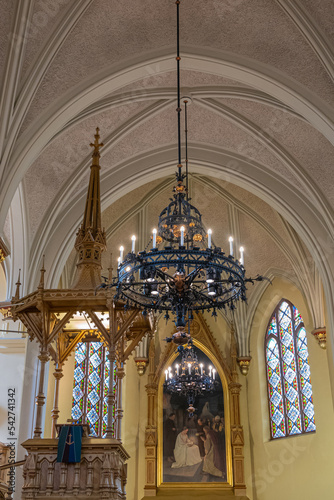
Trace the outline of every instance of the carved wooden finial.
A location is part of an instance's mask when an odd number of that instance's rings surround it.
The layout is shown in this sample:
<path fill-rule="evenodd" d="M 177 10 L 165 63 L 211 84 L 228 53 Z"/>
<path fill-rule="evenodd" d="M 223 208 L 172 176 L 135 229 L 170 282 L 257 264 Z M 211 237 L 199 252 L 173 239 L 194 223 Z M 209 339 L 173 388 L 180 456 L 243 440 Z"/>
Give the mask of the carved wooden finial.
<path fill-rule="evenodd" d="M 16 283 L 16 292 L 14 298 L 17 302 L 20 298 L 20 288 L 21 284 L 20 279 L 21 269 L 19 269 L 18 281 Z"/>
<path fill-rule="evenodd" d="M 44 289 L 44 283 L 45 265 L 45 255 L 43 255 L 42 260 L 42 268 L 40 270 L 41 275 L 40 277 L 40 281 L 38 287 L 38 289 Z"/>
<path fill-rule="evenodd" d="M 108 280 L 110 284 L 112 281 L 113 268 L 112 265 L 112 253 L 110 253 L 110 263 L 108 269 L 109 274 L 108 276 Z"/>
<path fill-rule="evenodd" d="M 99 132 L 100 129 L 97 126 L 96 130 L 96 134 L 94 135 L 95 139 L 94 143 L 90 143 L 90 147 L 94 147 L 93 156 L 93 157 L 95 156 L 100 157 L 100 148 L 104 146 L 104 144 L 99 142 L 100 137 Z"/>

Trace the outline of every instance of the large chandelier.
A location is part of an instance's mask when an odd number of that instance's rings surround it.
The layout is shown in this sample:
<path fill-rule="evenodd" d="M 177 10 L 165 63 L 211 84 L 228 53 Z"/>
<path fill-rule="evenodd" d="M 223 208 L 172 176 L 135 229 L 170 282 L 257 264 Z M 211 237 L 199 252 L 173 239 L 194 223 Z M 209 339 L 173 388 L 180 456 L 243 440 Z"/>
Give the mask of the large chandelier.
<path fill-rule="evenodd" d="M 197 355 L 190 340 L 187 347 L 178 346 L 181 353 L 181 364 L 175 363 L 172 369 L 170 366 L 165 372 L 165 376 L 164 389 L 167 394 L 182 396 L 187 397 L 189 417 L 193 416 L 195 409 L 195 400 L 197 396 L 207 395 L 214 392 L 218 387 L 218 383 L 216 379 L 216 369 L 211 365 L 206 368 L 203 363 L 199 363 Z"/>
<path fill-rule="evenodd" d="M 183 172 L 181 161 L 181 115 L 179 32 L 179 7 L 180 1 L 176 1 L 177 10 L 177 104 L 178 142 L 178 161 L 173 198 L 169 204 L 160 214 L 157 229 L 153 230 L 151 249 L 136 253 L 136 237 L 132 236 L 131 252 L 124 253 L 124 247 L 120 247 L 120 256 L 118 260 L 117 278 L 114 278 L 112 283 L 103 283 L 101 287 L 116 287 L 115 299 L 124 302 L 125 308 L 136 307 L 141 308 L 145 314 L 149 311 L 164 313 L 166 321 L 173 315 L 177 331 L 170 339 L 179 345 L 186 344 L 190 338 L 188 328 L 194 312 L 209 310 L 213 316 L 217 316 L 217 311 L 228 309 L 233 310 L 239 300 L 246 301 L 246 284 L 264 280 L 260 275 L 255 278 L 246 278 L 244 264 L 244 249 L 240 246 L 238 259 L 234 253 L 233 238 L 229 238 L 229 252 L 213 245 L 212 230 L 204 230 L 201 213 L 189 201 L 187 185 L 188 171 L 188 163 L 186 155 L 186 172 Z"/>

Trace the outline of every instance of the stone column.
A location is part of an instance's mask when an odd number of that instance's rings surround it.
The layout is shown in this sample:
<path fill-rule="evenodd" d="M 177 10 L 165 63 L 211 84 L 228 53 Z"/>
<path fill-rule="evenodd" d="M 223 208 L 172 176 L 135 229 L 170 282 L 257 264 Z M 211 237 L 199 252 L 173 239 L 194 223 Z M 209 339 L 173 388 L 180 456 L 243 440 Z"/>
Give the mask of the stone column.
<path fill-rule="evenodd" d="M 123 415 L 122 402 L 122 390 L 123 380 L 125 373 L 124 366 L 123 368 L 123 363 L 119 363 L 116 370 L 116 377 L 117 381 L 116 390 L 116 395 L 117 405 L 115 413 L 115 437 L 121 442 L 121 424 Z"/>
<path fill-rule="evenodd" d="M 37 407 L 35 424 L 34 435 L 33 437 L 37 439 L 41 438 L 42 432 L 42 415 L 43 407 L 45 403 L 44 389 L 45 371 L 46 363 L 48 362 L 49 358 L 48 354 L 45 347 L 41 347 L 40 354 L 38 357 L 40 361 L 40 369 L 38 390 L 38 394 L 36 398 L 36 403 Z"/>
<path fill-rule="evenodd" d="M 62 364 L 59 368 L 58 364 L 57 366 L 54 373 L 53 373 L 55 380 L 54 402 L 53 408 L 51 414 L 52 421 L 51 438 L 56 438 L 56 425 L 58 420 L 59 414 L 58 401 L 59 403 L 59 392 L 60 380 L 63 376 Z"/>

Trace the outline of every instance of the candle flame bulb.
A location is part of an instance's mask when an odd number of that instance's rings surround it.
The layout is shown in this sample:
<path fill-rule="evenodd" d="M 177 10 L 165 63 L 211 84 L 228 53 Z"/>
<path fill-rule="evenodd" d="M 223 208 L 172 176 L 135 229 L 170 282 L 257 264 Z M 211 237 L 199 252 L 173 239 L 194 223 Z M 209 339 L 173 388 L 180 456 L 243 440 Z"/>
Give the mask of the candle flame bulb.
<path fill-rule="evenodd" d="M 239 250 L 240 250 L 240 261 L 241 265 L 244 265 L 244 247 L 241 246 Z"/>
<path fill-rule="evenodd" d="M 231 236 L 229 237 L 230 249 L 230 255 L 233 256 L 233 237 Z"/>
<path fill-rule="evenodd" d="M 184 233 L 185 229 L 184 226 L 181 226 L 180 230 L 181 234 L 180 239 L 180 246 L 184 246 Z"/>
<path fill-rule="evenodd" d="M 212 244 L 211 237 L 212 239 L 212 230 L 210 229 L 208 229 L 208 248 L 211 248 Z"/>

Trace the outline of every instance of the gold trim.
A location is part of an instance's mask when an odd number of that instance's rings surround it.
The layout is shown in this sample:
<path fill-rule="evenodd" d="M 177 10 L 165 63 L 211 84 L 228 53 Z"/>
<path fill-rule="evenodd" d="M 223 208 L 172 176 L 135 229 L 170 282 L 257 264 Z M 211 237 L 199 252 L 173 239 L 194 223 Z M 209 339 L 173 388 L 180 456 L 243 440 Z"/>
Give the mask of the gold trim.
<path fill-rule="evenodd" d="M 228 383 L 224 372 L 216 357 L 204 344 L 197 340 L 193 339 L 194 345 L 200 349 L 212 362 L 216 367 L 222 383 L 224 396 L 224 409 L 225 429 L 226 451 L 227 482 L 223 483 L 214 482 L 210 483 L 195 483 L 181 483 L 163 482 L 163 394 L 164 372 L 165 366 L 169 365 L 174 361 L 178 354 L 177 352 L 173 352 L 167 359 L 165 364 L 161 368 L 158 384 L 158 422 L 157 465 L 157 487 L 164 489 L 173 488 L 189 489 L 193 488 L 197 490 L 205 488 L 220 490 L 225 490 L 233 488 L 232 452 L 231 439 L 230 404 L 230 397 Z"/>

